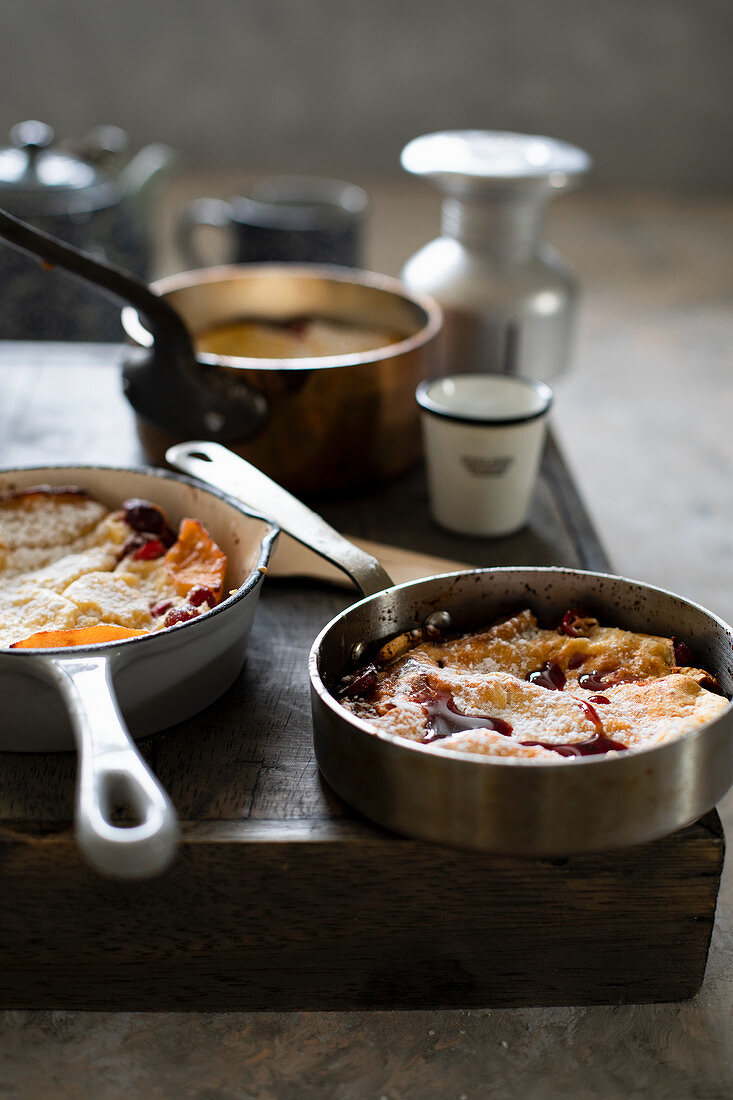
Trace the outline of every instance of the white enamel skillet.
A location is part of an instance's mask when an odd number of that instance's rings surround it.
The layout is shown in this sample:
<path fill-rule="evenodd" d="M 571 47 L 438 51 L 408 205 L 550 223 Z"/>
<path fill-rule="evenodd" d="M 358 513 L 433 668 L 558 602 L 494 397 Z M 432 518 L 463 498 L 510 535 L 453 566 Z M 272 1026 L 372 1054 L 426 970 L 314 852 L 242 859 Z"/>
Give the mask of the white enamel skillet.
<path fill-rule="evenodd" d="M 75 817 L 78 843 L 89 863 L 106 876 L 131 879 L 148 877 L 163 870 L 174 856 L 179 828 L 171 801 L 137 751 L 133 740 L 170 726 L 202 710 L 226 690 L 242 670 L 248 638 L 267 563 L 278 532 L 277 526 L 255 515 L 237 501 L 180 476 L 159 471 L 83 466 L 1 470 L 0 492 L 42 484 L 79 486 L 113 509 L 132 496 L 147 499 L 163 507 L 174 527 L 184 516 L 201 520 L 228 557 L 224 592 L 234 591 L 216 607 L 196 619 L 167 630 L 121 642 L 63 649 L 0 650 L 0 750 L 18 752 L 78 749 L 79 759 Z M 131 809 L 136 823 L 126 828 L 114 823 L 113 812 L 119 804 Z"/>
<path fill-rule="evenodd" d="M 415 742 L 374 728 L 343 707 L 336 696 L 338 683 L 389 637 L 431 622 L 459 632 L 480 628 L 527 605 L 548 625 L 557 623 L 566 610 L 579 606 L 610 625 L 677 638 L 689 645 L 698 664 L 713 673 L 728 699 L 733 695 L 733 628 L 695 603 L 653 586 L 610 575 L 563 568 L 497 568 L 466 570 L 393 586 L 383 569 L 264 475 L 215 443 L 194 443 L 169 449 L 169 462 L 233 494 L 274 519 L 282 529 L 348 572 L 365 597 L 332 620 L 314 641 L 309 660 L 315 750 L 321 772 L 337 793 L 362 813 L 399 833 L 465 848 L 527 856 L 565 856 L 648 841 L 689 824 L 716 804 L 733 782 L 733 706 L 729 705 L 717 718 L 681 737 L 642 751 L 622 751 L 555 762 L 479 756 Z"/>

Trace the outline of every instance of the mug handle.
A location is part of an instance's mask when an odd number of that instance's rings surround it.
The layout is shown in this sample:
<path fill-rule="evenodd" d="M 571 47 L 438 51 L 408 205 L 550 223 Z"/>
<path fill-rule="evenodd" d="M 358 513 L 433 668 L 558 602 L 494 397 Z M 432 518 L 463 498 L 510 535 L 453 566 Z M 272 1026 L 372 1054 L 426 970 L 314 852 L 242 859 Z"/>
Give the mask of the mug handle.
<path fill-rule="evenodd" d="M 179 214 L 176 224 L 176 241 L 177 247 L 186 265 L 195 268 L 211 266 L 209 262 L 200 255 L 195 241 L 198 229 L 202 227 L 214 227 L 220 229 L 229 229 L 231 222 L 232 206 L 225 200 L 210 198 L 200 198 L 188 204 Z M 223 262 L 229 262 L 228 258 Z"/>

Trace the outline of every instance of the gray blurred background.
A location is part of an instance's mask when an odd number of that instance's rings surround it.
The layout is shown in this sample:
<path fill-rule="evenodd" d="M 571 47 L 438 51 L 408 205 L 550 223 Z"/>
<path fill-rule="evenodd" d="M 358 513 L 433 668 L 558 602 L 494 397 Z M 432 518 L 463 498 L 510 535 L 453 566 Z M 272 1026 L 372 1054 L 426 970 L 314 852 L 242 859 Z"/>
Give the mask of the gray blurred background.
<path fill-rule="evenodd" d="M 129 129 L 135 147 L 156 140 L 173 144 L 193 172 L 222 168 L 333 173 L 398 172 L 398 151 L 411 136 L 434 129 L 477 127 L 547 133 L 577 143 L 594 154 L 599 182 L 713 188 L 729 187 L 733 181 L 733 143 L 731 139 L 733 4 L 726 0 L 366 0 L 83 0 L 6 0 L 0 16 L 0 132 L 23 118 L 37 117 L 53 125 L 59 137 L 77 136 L 102 121 Z"/>

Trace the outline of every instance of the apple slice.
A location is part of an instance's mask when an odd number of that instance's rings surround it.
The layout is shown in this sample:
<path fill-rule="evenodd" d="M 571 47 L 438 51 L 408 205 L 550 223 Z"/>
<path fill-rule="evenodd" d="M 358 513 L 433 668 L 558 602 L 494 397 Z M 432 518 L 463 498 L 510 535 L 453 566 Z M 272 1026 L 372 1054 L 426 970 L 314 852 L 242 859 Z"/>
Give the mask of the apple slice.
<path fill-rule="evenodd" d="M 165 555 L 164 561 L 166 570 L 178 593 L 185 596 L 193 587 L 203 586 L 211 590 L 218 602 L 222 594 L 227 558 L 199 521 L 185 517 L 181 523 L 177 540 Z"/>
<path fill-rule="evenodd" d="M 100 624 L 89 627 L 43 631 L 35 633 L 27 638 L 13 643 L 9 648 L 59 648 L 97 644 L 105 642 L 123 640 L 145 634 L 149 631 L 129 628 L 110 624 Z"/>

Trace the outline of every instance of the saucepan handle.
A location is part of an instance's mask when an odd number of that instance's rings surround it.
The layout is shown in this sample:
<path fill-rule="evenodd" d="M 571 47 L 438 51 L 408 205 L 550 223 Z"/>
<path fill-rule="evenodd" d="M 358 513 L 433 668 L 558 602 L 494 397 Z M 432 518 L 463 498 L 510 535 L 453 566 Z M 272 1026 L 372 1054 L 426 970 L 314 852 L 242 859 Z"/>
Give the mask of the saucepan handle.
<path fill-rule="evenodd" d="M 49 656 L 39 659 L 48 678 L 55 683 L 65 701 L 71 720 L 79 756 L 76 807 L 76 829 L 79 846 L 89 863 L 102 875 L 122 879 L 143 879 L 160 873 L 169 865 L 175 853 L 178 835 L 177 817 L 171 801 L 139 754 L 121 716 L 111 681 L 110 662 L 106 657 Z M 116 805 L 129 806 L 138 822 L 127 827 L 114 824 L 110 818 Z"/>
<path fill-rule="evenodd" d="M 167 461 L 172 465 L 242 501 L 279 525 L 282 530 L 329 561 L 350 576 L 364 596 L 372 595 L 392 586 L 391 578 L 376 559 L 350 542 L 301 502 L 255 467 L 219 444 L 206 441 L 196 441 L 175 445 L 166 452 Z"/>
<path fill-rule="evenodd" d="M 21 251 L 43 260 L 48 269 L 56 267 L 96 287 L 113 298 L 128 303 L 143 317 L 152 341 L 152 355 L 141 359 L 135 357 L 123 364 L 123 385 L 127 398 L 140 416 L 174 433 L 208 434 L 217 439 L 246 439 L 263 424 L 268 412 L 266 400 L 250 388 L 237 387 L 221 392 L 205 383 L 195 358 L 190 334 L 182 318 L 172 306 L 138 279 L 114 265 L 98 259 L 20 220 L 0 209 L 0 239 Z"/>

